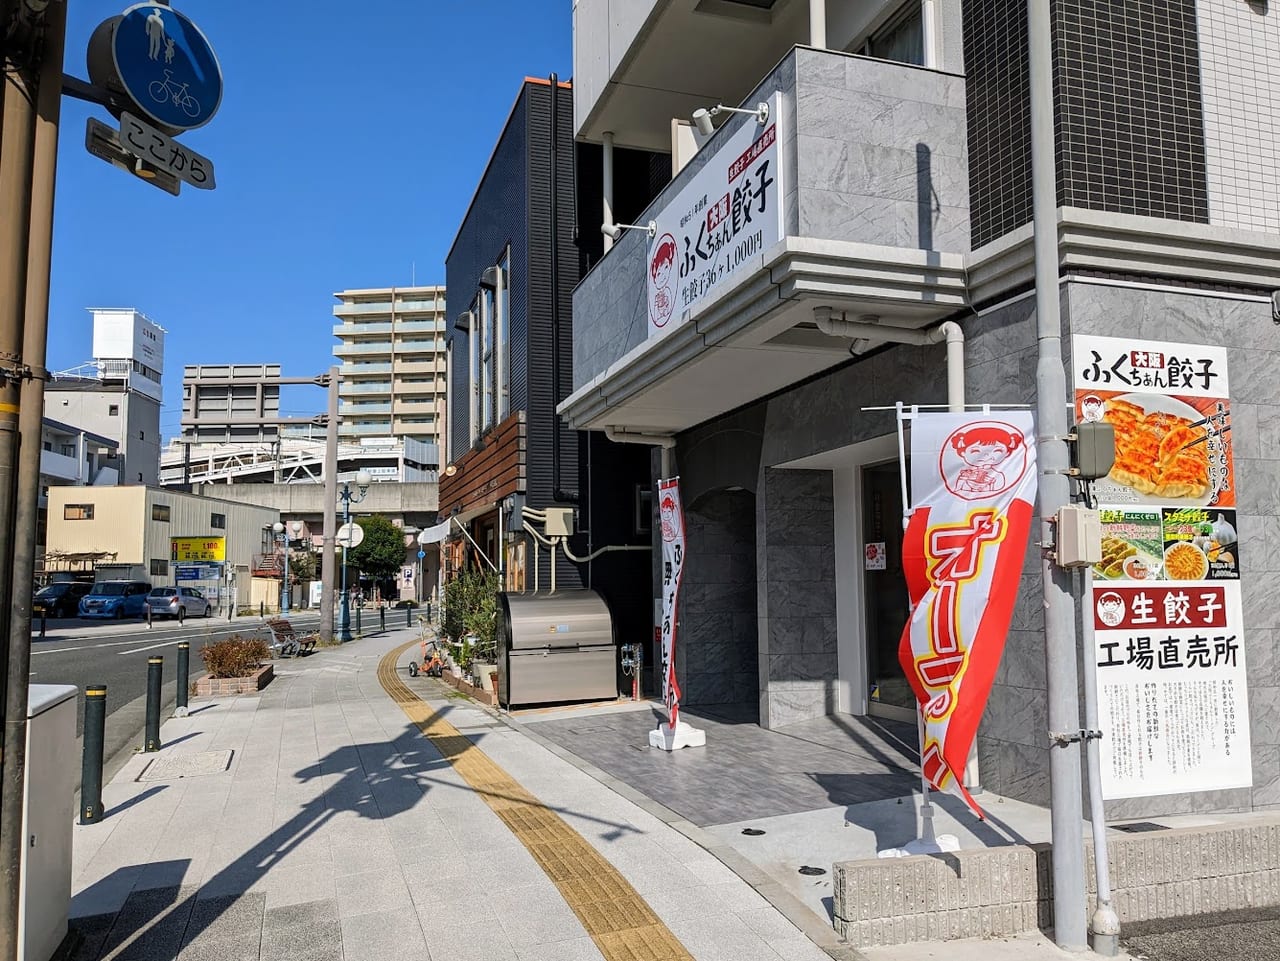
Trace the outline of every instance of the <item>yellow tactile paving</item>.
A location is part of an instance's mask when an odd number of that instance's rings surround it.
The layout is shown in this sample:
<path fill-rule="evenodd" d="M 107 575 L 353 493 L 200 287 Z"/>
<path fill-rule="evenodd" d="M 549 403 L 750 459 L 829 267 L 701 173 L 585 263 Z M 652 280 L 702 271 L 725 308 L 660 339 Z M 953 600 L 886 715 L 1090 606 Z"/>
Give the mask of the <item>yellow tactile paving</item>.
<path fill-rule="evenodd" d="M 380 684 L 411 720 L 519 839 L 557 887 L 607 961 L 694 961 L 689 953 L 624 877 L 556 813 L 546 807 L 449 723 L 433 711 L 399 677 L 395 666 L 401 654 L 418 642 L 411 642 L 387 654 L 377 667 Z"/>

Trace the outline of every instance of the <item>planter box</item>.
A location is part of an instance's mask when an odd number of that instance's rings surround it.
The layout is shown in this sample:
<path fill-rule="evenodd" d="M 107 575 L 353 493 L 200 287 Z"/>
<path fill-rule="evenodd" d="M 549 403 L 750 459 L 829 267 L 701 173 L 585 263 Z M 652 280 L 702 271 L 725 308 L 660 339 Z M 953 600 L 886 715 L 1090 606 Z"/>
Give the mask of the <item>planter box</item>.
<path fill-rule="evenodd" d="M 441 678 L 450 685 L 472 698 L 486 705 L 492 705 L 496 703 L 496 694 L 481 689 L 475 686 L 450 672 L 446 671 Z"/>
<path fill-rule="evenodd" d="M 206 675 L 196 681 L 196 696 L 226 696 L 257 692 L 264 688 L 273 678 L 273 665 L 268 663 L 263 665 L 250 676 L 239 678 L 215 678 Z"/>

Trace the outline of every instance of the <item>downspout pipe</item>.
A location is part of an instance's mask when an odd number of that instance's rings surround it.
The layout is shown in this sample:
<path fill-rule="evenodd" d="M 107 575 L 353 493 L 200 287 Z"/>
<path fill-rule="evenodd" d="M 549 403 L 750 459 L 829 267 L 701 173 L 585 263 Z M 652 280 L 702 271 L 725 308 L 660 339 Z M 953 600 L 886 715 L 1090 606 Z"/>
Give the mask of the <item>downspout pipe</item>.
<path fill-rule="evenodd" d="M 864 315 L 856 322 L 845 319 L 844 314 L 829 307 L 814 308 L 814 321 L 819 331 L 829 336 L 855 340 L 864 339 L 922 346 L 946 342 L 947 348 L 948 408 L 953 411 L 963 411 L 965 407 L 965 339 L 962 327 L 956 321 L 946 321 L 932 328 L 924 329 L 905 328 L 881 324 L 874 315 Z"/>
<path fill-rule="evenodd" d="M 675 436 L 665 435 L 654 435 L 634 432 L 607 425 L 604 429 L 605 436 L 610 440 L 616 443 L 629 443 L 660 447 L 667 451 L 677 446 Z"/>

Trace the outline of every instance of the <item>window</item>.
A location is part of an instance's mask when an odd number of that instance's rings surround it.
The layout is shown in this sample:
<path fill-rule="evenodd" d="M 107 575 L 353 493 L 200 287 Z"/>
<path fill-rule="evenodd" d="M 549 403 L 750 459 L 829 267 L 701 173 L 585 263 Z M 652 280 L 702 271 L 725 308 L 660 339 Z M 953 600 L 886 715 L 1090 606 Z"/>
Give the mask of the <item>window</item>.
<path fill-rule="evenodd" d="M 652 518 L 654 495 L 653 488 L 645 484 L 636 484 L 635 489 L 634 520 L 634 534 L 639 535 L 649 534 L 652 530 Z"/>
<path fill-rule="evenodd" d="M 169 505 L 156 503 L 152 505 L 152 520 L 168 523 L 170 520 L 170 509 Z"/>
<path fill-rule="evenodd" d="M 854 52 L 875 58 L 916 65 L 923 65 L 925 60 L 922 13 L 922 4 L 917 0 L 910 0 Z"/>
<path fill-rule="evenodd" d="M 210 518 L 210 527 L 213 529 L 226 529 L 226 518 L 225 514 L 217 513 L 211 513 Z"/>
<path fill-rule="evenodd" d="M 150 574 L 153 576 L 167 576 L 169 563 L 168 560 L 152 559 L 150 562 Z"/>
<path fill-rule="evenodd" d="M 139 432 L 139 439 L 141 440 L 145 440 L 145 432 L 141 430 Z"/>
<path fill-rule="evenodd" d="M 74 457 L 76 453 L 76 449 L 74 444 L 62 444 L 60 447 L 60 452 L 63 456 Z"/>
<path fill-rule="evenodd" d="M 90 520 L 94 519 L 94 504 L 68 504 L 64 506 L 64 520 Z"/>
<path fill-rule="evenodd" d="M 108 408 L 108 416 L 119 416 L 119 405 L 115 404 L 111 404 Z"/>
<path fill-rule="evenodd" d="M 45 441 L 42 446 L 44 451 L 52 452 L 53 448 L 53 445 L 51 441 Z"/>

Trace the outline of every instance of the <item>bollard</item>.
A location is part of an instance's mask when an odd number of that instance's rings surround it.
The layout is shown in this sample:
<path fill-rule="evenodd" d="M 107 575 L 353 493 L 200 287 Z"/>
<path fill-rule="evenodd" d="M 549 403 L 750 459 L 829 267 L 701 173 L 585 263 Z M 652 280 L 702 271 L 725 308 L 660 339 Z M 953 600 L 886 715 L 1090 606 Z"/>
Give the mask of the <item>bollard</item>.
<path fill-rule="evenodd" d="M 149 603 L 144 605 L 146 625 L 149 630 L 152 628 L 153 624 L 152 610 Z"/>
<path fill-rule="evenodd" d="M 385 607 L 380 607 L 379 610 L 380 632 L 385 633 L 386 627 L 386 611 Z"/>
<path fill-rule="evenodd" d="M 153 656 L 148 658 L 147 692 L 144 752 L 155 752 L 161 749 L 160 736 L 160 717 L 163 656 Z"/>
<path fill-rule="evenodd" d="M 186 717 L 188 713 L 189 679 L 189 642 L 180 642 L 178 646 L 177 661 L 177 683 L 175 717 Z"/>
<path fill-rule="evenodd" d="M 40 637 L 43 638 L 46 636 L 47 626 L 47 612 L 42 609 L 40 616 Z"/>
<path fill-rule="evenodd" d="M 83 737 L 80 824 L 92 824 L 102 820 L 104 813 L 101 797 L 104 755 L 104 741 L 106 706 L 106 685 L 92 685 L 85 688 L 85 709 Z"/>
<path fill-rule="evenodd" d="M 362 634 L 362 608 L 358 605 L 355 609 L 356 617 L 356 625 L 355 634 L 358 636 Z"/>
<path fill-rule="evenodd" d="M 407 605 L 405 610 L 406 616 L 406 627 L 412 627 L 412 618 L 413 608 Z"/>
<path fill-rule="evenodd" d="M 265 602 L 260 601 L 260 617 L 265 617 Z"/>

